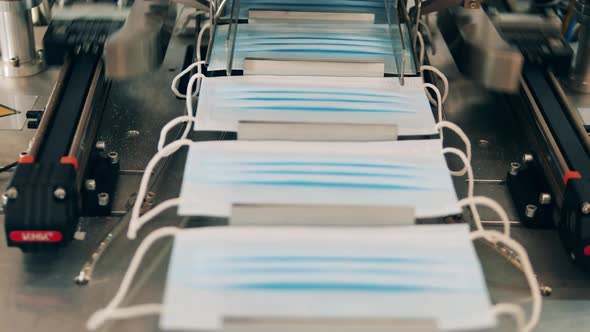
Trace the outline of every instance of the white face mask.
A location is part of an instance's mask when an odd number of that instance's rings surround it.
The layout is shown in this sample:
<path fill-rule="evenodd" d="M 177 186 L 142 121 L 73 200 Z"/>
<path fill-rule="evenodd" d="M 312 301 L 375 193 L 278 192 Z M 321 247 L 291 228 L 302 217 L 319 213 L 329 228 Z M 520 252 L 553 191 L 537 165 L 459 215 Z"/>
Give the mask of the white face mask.
<path fill-rule="evenodd" d="M 175 236 L 174 247 L 168 274 L 160 324 L 162 329 L 179 330 L 218 331 L 223 329 L 224 317 L 280 319 L 332 319 L 433 320 L 440 330 L 475 329 L 492 327 L 495 323 L 485 281 L 466 225 L 439 225 L 390 228 L 270 228 L 246 227 L 194 229 L 182 231 Z"/>
<path fill-rule="evenodd" d="M 204 142 L 192 144 L 186 165 L 180 198 L 179 214 L 186 216 L 205 216 L 230 217 L 232 204 L 323 205 L 401 207 L 415 207 L 416 218 L 431 218 L 459 214 L 458 201 L 445 159 L 441 152 L 441 140 L 422 140 L 371 143 L 267 142 L 234 141 L 230 142 Z"/>
<path fill-rule="evenodd" d="M 375 14 L 375 23 L 387 23 L 387 19 L 383 0 L 325 0 L 321 1 L 315 0 L 239 0 L 240 10 L 240 18 L 247 19 L 250 10 L 290 10 L 295 11 L 318 12 L 358 13 L 366 13 Z M 226 6 L 226 15 L 229 16 L 233 1 L 229 0 Z"/>
<path fill-rule="evenodd" d="M 195 129 L 203 131 L 238 131 L 239 121 L 295 122 L 397 125 L 399 136 L 436 135 L 434 118 L 420 78 L 407 78 L 404 86 L 400 86 L 398 78 L 297 77 L 259 76 L 231 76 L 205 79 L 202 84 L 198 105 Z"/>
<path fill-rule="evenodd" d="M 402 49 L 398 33 L 394 33 L 395 42 L 398 46 L 394 49 L 400 53 L 394 56 L 393 47 L 389 25 L 380 24 L 357 24 L 353 25 L 341 24 L 300 24 L 271 23 L 267 24 L 239 24 L 237 30 L 237 37 L 232 66 L 233 70 L 242 70 L 245 58 L 258 59 L 291 60 L 360 61 L 364 62 L 371 61 L 384 62 L 386 74 L 397 74 L 396 61 L 395 56 L 400 62 Z M 208 68 L 211 71 L 227 70 L 227 60 L 230 53 L 226 41 L 229 25 L 217 26 Z M 408 52 L 409 60 L 406 61 L 405 74 L 416 74 L 415 67 L 410 52 Z M 403 26 L 404 33 L 407 37 L 407 29 Z M 405 37 L 406 43 L 411 39 Z"/>

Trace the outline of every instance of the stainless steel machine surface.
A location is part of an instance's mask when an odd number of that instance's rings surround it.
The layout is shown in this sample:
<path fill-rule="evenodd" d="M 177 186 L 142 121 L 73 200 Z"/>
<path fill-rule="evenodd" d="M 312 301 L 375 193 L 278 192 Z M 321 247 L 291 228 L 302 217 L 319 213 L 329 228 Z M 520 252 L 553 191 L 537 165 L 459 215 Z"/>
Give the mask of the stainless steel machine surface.
<path fill-rule="evenodd" d="M 97 139 L 105 142 L 108 150 L 119 152 L 122 168 L 113 217 L 84 219 L 78 233 L 80 239 L 56 253 L 25 255 L 17 249 L 6 248 L 4 237 L 0 238 L 0 331 L 45 332 L 65 332 L 84 331 L 84 324 L 92 312 L 104 306 L 114 294 L 141 238 L 157 227 L 182 224 L 193 226 L 217 224 L 220 220 L 204 218 L 183 220 L 170 210 L 144 229 L 136 241 L 127 241 L 122 231 L 129 218 L 127 211 L 138 187 L 141 171 L 155 152 L 160 128 L 171 119 L 184 113 L 183 101 L 176 99 L 169 89 L 170 83 L 181 67 L 186 45 L 193 41 L 173 38 L 163 66 L 155 73 L 130 81 L 113 83 Z M 436 44 L 437 53 L 430 61 L 448 75 L 451 89 L 445 108 L 447 118 L 461 126 L 474 142 L 473 166 L 477 181 L 476 193 L 493 197 L 508 209 L 512 221 L 518 219 L 503 181 L 511 161 L 519 160 L 527 149 L 522 130 L 514 119 L 515 115 L 498 94 L 478 87 L 459 73 L 446 46 L 437 33 Z M 541 282 L 552 289 L 551 296 L 545 297 L 541 322 L 536 331 L 587 331 L 590 321 L 590 276 L 581 272 L 571 263 L 554 230 L 526 229 L 514 223 L 514 237 L 526 247 Z M 522 273 L 487 245 L 478 242 L 478 250 L 493 301 L 514 301 L 528 308 L 530 295 Z M 170 240 L 163 240 L 148 253 L 127 299 L 128 304 L 161 301 L 171 245 Z M 41 109 L 47 100 L 58 72 L 51 70 L 38 76 L 0 81 L 0 95 L 37 96 L 34 108 Z M 178 195 L 185 158 L 184 152 L 173 157 L 160 167 L 151 190 L 157 202 Z M 14 162 L 19 152 L 26 150 L 35 131 L 27 128 L 18 131 L 0 130 L 0 163 L 7 164 Z M 92 280 L 86 285 L 76 285 L 74 279 L 99 245 L 110 232 L 112 241 L 103 254 L 94 271 Z M 101 331 L 159 331 L 157 316 L 107 324 Z M 227 137 L 222 134 L 200 133 L 192 135 L 195 140 L 219 140 Z M 500 227 L 490 211 L 481 211 L 487 227 Z M 510 320 L 504 318 L 495 331 L 514 331 L 514 326 Z M 455 179 L 458 194 L 464 195 L 467 187 L 463 179 Z M 10 173 L 2 173 L 0 177 L 0 192 L 5 190 Z M 451 169 L 459 168 L 458 160 L 449 159 Z M 451 140 L 449 144 L 460 144 Z"/>

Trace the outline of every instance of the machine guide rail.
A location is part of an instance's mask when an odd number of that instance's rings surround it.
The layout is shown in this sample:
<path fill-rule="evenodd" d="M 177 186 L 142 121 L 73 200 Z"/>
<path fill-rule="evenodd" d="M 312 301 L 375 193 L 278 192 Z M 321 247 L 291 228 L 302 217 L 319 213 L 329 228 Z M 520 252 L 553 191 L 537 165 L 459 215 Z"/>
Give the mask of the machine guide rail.
<path fill-rule="evenodd" d="M 60 76 L 49 102 L 30 153 L 19 159 L 19 164 L 7 189 L 5 205 L 5 228 L 8 245 L 21 248 L 24 252 L 45 250 L 61 247 L 72 240 L 78 224 L 79 217 L 85 215 L 109 215 L 111 203 L 100 200 L 96 192 L 108 194 L 112 196 L 118 175 L 119 166 L 118 161 L 94 149 L 95 136 L 102 113 L 102 103 L 109 85 L 104 78 L 104 67 L 100 55 L 95 53 L 84 53 L 66 60 L 60 72 Z M 92 179 L 94 185 L 90 188 L 82 185 L 86 183 L 85 179 Z M 95 195 L 88 195 L 91 190 Z"/>
<path fill-rule="evenodd" d="M 585 142 L 571 116 L 572 111 L 560 92 L 553 75 L 542 66 L 531 64 L 524 64 L 522 87 L 531 105 L 533 126 L 539 131 L 545 145 L 533 145 L 533 154 L 525 155 L 522 164 L 513 164 L 509 173 L 507 184 L 521 219 L 528 226 L 536 227 L 557 226 L 564 245 L 571 257 L 584 268 L 590 269 L 590 157 Z M 545 183 L 538 180 L 545 177 Z"/>

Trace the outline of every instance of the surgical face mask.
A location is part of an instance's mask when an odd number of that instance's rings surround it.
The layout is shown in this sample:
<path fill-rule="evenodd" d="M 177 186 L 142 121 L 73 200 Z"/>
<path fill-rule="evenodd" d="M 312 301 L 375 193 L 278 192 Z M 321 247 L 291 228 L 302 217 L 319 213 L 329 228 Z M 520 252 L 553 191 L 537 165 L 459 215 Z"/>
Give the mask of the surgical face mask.
<path fill-rule="evenodd" d="M 435 135 L 435 121 L 420 78 L 407 78 L 403 87 L 396 78 L 296 77 L 261 76 L 231 76 L 205 79 L 202 84 L 197 111 L 196 130 L 209 131 L 237 131 L 240 121 L 299 122 L 326 123 L 375 124 L 387 124 L 398 125 L 399 136 Z"/>
<path fill-rule="evenodd" d="M 365 228 L 214 228 L 182 231 L 176 235 L 167 280 L 160 326 L 164 329 L 210 331 L 223 330 L 224 320 L 232 317 L 295 320 L 300 319 L 363 320 L 431 320 L 441 330 L 479 329 L 493 326 L 495 321 L 483 275 L 466 225 L 443 225 L 369 229 Z"/>
<path fill-rule="evenodd" d="M 383 0 L 326 0 L 322 1 L 312 0 L 240 0 L 240 18 L 247 19 L 250 10 L 275 10 L 280 11 L 284 10 L 314 12 L 328 12 L 351 13 L 368 13 L 375 14 L 375 23 L 387 23 L 386 11 Z M 226 15 L 229 16 L 233 1 L 229 0 L 226 6 Z"/>
<path fill-rule="evenodd" d="M 381 62 L 385 63 L 385 72 L 389 74 L 397 74 L 396 57 L 400 62 L 402 49 L 399 33 L 393 33 L 394 37 L 395 49 L 397 53 L 394 57 L 394 49 L 388 25 L 370 24 L 292 24 L 276 23 L 278 24 L 238 24 L 232 67 L 235 71 L 243 69 L 244 59 L 307 60 L 326 61 Z M 208 68 L 211 71 L 227 70 L 228 58 L 231 52 L 226 41 L 229 25 L 217 26 Z M 411 52 L 407 52 L 409 57 L 405 65 L 405 74 L 416 74 Z M 406 44 L 410 40 L 406 28 L 402 26 Z"/>
<path fill-rule="evenodd" d="M 271 142 L 234 141 L 230 142 L 205 142 L 192 144 L 186 165 L 180 198 L 179 214 L 186 216 L 203 216 L 230 217 L 233 204 L 305 205 L 415 207 L 415 218 L 432 218 L 460 214 L 457 198 L 441 148 L 441 140 L 422 140 L 369 143 Z"/>

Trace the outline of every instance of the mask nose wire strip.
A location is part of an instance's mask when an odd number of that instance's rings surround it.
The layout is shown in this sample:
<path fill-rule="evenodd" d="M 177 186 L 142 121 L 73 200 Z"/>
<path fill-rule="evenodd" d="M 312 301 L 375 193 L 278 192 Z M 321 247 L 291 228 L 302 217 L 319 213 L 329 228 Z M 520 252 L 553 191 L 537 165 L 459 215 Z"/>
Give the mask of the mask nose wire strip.
<path fill-rule="evenodd" d="M 476 231 L 469 234 L 472 240 L 492 238 L 497 242 L 501 243 L 516 253 L 520 260 L 528 284 L 532 294 L 532 309 L 531 316 L 529 320 L 522 330 L 525 332 L 529 332 L 533 330 L 539 321 L 542 309 L 542 301 L 540 287 L 528 255 L 525 249 L 521 244 L 509 237 L 496 231 Z"/>
<path fill-rule="evenodd" d="M 166 237 L 174 236 L 181 230 L 176 227 L 166 227 L 154 231 L 147 236 L 141 243 L 136 251 L 126 272 L 122 280 L 121 284 L 114 297 L 106 307 L 94 313 L 86 323 L 87 330 L 95 330 L 102 326 L 108 319 L 124 319 L 128 318 L 154 314 L 159 314 L 161 311 L 161 304 L 147 304 L 125 308 L 118 308 L 122 303 L 130 288 L 133 280 L 143 258 L 151 246 L 157 241 Z"/>
<path fill-rule="evenodd" d="M 172 142 L 154 155 L 148 164 L 142 177 L 139 190 L 132 211 L 127 235 L 129 239 L 135 239 L 138 231 L 140 227 L 156 215 L 155 212 L 160 212 L 179 204 L 178 198 L 169 200 L 162 203 L 152 210 L 141 218 L 140 217 L 140 211 L 148 189 L 151 174 L 161 159 L 168 157 L 173 154 L 181 148 L 185 146 L 190 146 L 193 142 L 190 140 L 183 139 Z"/>

